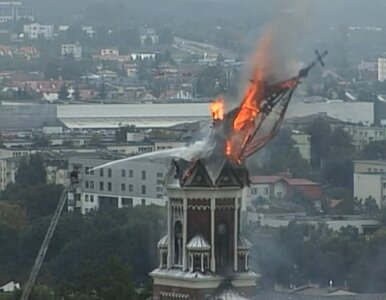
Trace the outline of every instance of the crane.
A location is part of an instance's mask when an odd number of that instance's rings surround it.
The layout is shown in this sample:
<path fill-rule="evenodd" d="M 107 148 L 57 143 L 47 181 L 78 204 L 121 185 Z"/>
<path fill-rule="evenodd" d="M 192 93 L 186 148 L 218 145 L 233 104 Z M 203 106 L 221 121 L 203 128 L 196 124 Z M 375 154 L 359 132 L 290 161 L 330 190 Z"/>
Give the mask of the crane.
<path fill-rule="evenodd" d="M 69 192 L 74 191 L 78 182 L 78 173 L 75 169 L 70 176 L 70 185 L 66 186 L 62 193 L 57 206 L 55 210 L 48 228 L 44 238 L 43 242 L 35 259 L 34 264 L 32 268 L 27 281 L 23 289 L 22 294 L 20 300 L 28 300 L 38 274 L 41 268 L 43 262 L 51 240 L 66 202 Z"/>

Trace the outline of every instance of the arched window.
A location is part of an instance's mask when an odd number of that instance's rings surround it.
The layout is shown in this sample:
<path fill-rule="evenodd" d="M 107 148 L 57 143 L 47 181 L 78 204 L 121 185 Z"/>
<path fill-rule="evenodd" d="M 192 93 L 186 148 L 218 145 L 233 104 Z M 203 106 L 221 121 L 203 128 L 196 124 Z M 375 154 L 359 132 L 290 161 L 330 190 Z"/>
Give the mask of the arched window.
<path fill-rule="evenodd" d="M 182 236 L 183 238 L 182 231 L 182 223 L 179 221 L 177 221 L 174 226 L 174 264 L 178 265 L 182 265 Z"/>
<path fill-rule="evenodd" d="M 216 251 L 216 260 L 217 268 L 220 272 L 222 271 L 226 271 L 228 268 L 230 263 L 229 256 L 229 229 L 227 224 L 225 223 L 220 223 L 217 228 L 217 233 L 216 231 L 217 236 Z"/>

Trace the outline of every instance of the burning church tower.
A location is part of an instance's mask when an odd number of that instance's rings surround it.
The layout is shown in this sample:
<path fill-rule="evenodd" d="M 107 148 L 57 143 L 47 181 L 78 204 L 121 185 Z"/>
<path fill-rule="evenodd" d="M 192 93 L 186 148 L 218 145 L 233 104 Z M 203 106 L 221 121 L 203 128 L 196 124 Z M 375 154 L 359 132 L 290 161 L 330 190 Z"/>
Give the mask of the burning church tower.
<path fill-rule="evenodd" d="M 245 159 L 263 147 L 278 132 L 293 93 L 301 81 L 318 62 L 324 66 L 323 59 L 327 52 L 321 54 L 316 50 L 317 58 L 309 65 L 299 71 L 298 75 L 284 81 L 276 81 L 265 74 L 258 67 L 240 106 L 225 114 L 222 99 L 213 102 L 211 108 L 213 119 L 213 127 L 201 150 L 188 159 L 179 158 L 173 160 L 165 180 L 168 197 L 168 232 L 158 243 L 160 266 L 150 274 L 154 280 L 154 289 L 153 300 L 192 299 L 196 300 L 207 299 L 244 299 L 253 295 L 256 286 L 257 274 L 249 270 L 250 243 L 242 234 L 241 221 L 242 191 L 248 184 L 248 172 L 245 166 Z"/>
<path fill-rule="evenodd" d="M 230 299 L 222 297 L 222 293 L 232 293 L 239 296 L 233 299 L 242 299 L 253 294 L 256 284 L 257 274 L 249 270 L 249 252 L 251 244 L 242 234 L 241 210 L 242 190 L 248 183 L 248 173 L 244 167 L 235 166 L 225 161 L 216 169 L 210 169 L 211 163 L 205 159 L 200 159 L 193 162 L 189 162 L 182 160 L 173 160 L 165 181 L 169 199 L 168 204 L 168 233 L 158 243 L 160 262 L 159 268 L 150 273 L 154 280 L 154 300 L 189 299 Z"/>

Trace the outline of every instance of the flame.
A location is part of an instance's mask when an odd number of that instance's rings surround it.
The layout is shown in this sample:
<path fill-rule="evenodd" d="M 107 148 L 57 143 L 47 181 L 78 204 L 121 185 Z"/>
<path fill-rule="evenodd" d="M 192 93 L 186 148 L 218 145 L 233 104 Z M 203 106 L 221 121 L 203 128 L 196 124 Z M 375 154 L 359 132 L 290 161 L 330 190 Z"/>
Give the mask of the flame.
<path fill-rule="evenodd" d="M 231 142 L 232 141 L 228 140 L 226 142 L 225 152 L 227 156 L 230 156 L 232 153 L 232 147 Z"/>
<path fill-rule="evenodd" d="M 215 100 L 211 103 L 210 108 L 212 115 L 213 120 L 223 120 L 224 118 L 224 102 L 222 98 L 218 98 L 220 99 Z"/>

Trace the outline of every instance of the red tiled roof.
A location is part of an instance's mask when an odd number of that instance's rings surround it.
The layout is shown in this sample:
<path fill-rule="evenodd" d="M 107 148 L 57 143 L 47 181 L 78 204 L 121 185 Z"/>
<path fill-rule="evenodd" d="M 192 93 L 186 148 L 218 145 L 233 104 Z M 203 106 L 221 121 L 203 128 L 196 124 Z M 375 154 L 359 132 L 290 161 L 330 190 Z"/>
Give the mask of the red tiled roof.
<path fill-rule="evenodd" d="M 260 184 L 266 183 L 268 184 L 270 183 L 274 183 L 282 179 L 282 177 L 280 176 L 251 176 L 250 179 L 251 183 L 257 184 L 261 183 Z"/>
<path fill-rule="evenodd" d="M 308 180 L 309 179 L 293 178 L 283 178 L 287 183 L 288 185 L 299 186 L 311 185 L 315 185 L 319 186 L 321 184 Z"/>

